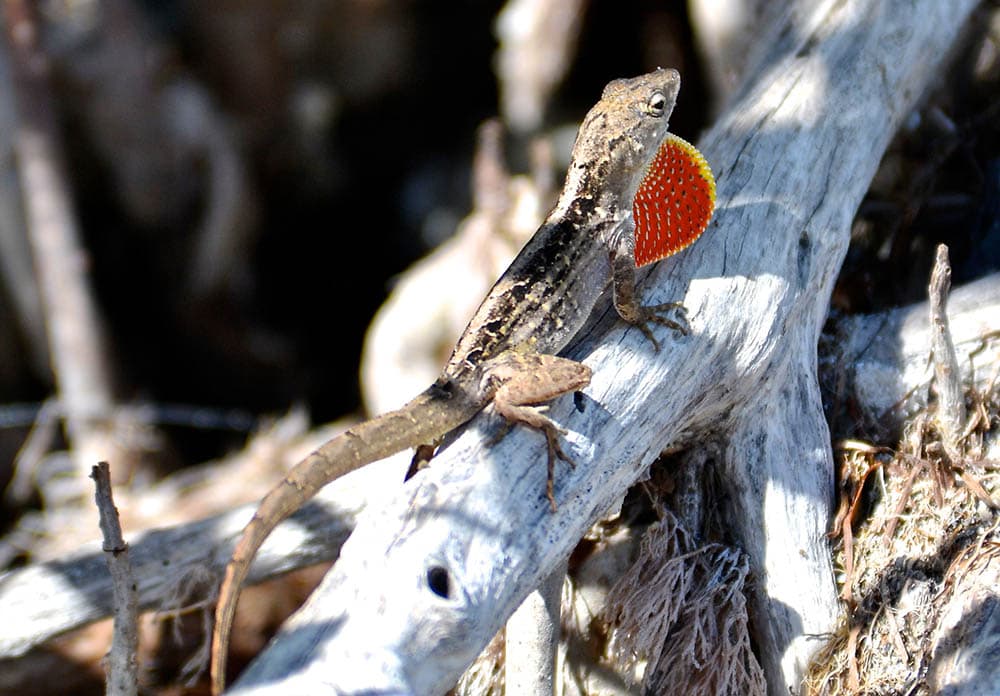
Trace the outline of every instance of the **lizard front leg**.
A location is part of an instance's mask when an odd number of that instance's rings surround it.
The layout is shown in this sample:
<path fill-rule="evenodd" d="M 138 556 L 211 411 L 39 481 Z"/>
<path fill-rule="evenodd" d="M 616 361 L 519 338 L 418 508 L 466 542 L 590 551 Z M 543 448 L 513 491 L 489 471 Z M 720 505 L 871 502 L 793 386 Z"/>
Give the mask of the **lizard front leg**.
<path fill-rule="evenodd" d="M 715 182 L 708 164 L 695 146 L 668 132 L 647 168 L 632 200 L 631 215 L 624 216 L 607 242 L 611 256 L 614 302 L 617 312 L 627 322 L 638 327 L 659 351 L 659 346 L 648 325 L 652 323 L 661 324 L 683 334 L 688 333 L 685 326 L 660 314 L 672 309 L 679 309 L 683 317 L 683 305 L 679 302 L 642 306 L 635 300 L 635 269 L 672 255 L 694 242 L 706 228 L 713 214 L 715 199 Z"/>
<path fill-rule="evenodd" d="M 580 390 L 589 384 L 592 374 L 590 368 L 579 362 L 551 355 L 511 350 L 504 353 L 489 361 L 484 367 L 484 380 L 494 392 L 493 407 L 510 424 L 521 424 L 540 431 L 547 439 L 547 475 L 546 494 L 552 510 L 556 510 L 554 491 L 554 475 L 556 458 L 573 465 L 573 460 L 562 450 L 559 436 L 565 432 L 543 413 L 545 403 L 562 395 Z"/>
<path fill-rule="evenodd" d="M 683 318 L 685 309 L 680 301 L 653 305 L 641 305 L 636 298 L 636 265 L 634 251 L 633 234 L 634 226 L 627 218 L 622 224 L 621 232 L 611 247 L 613 298 L 615 308 L 621 318 L 625 321 L 641 330 L 659 352 L 660 346 L 649 327 L 650 323 L 660 324 L 676 331 L 683 335 L 687 335 L 687 326 L 660 314 L 670 310 L 678 310 Z"/>

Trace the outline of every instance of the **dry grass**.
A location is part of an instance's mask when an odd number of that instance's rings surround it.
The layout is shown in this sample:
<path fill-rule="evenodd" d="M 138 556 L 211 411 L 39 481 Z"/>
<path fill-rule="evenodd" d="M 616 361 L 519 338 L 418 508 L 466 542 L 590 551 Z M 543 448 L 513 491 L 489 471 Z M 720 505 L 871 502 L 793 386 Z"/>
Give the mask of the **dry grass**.
<path fill-rule="evenodd" d="M 969 426 L 965 429 L 962 454 L 956 462 L 946 458 L 933 412 L 914 417 L 896 451 L 849 441 L 840 450 L 842 499 L 835 561 L 842 570 L 839 577 L 848 616 L 833 638 L 815 658 L 807 684 L 808 693 L 827 695 L 850 694 L 931 694 L 949 682 L 954 652 L 974 646 L 954 642 L 954 628 L 977 612 L 976 605 L 983 598 L 980 589 L 990 587 L 994 602 L 1000 566 L 994 560 L 1000 553 L 1000 516 L 995 501 L 1000 499 L 1000 463 L 995 430 L 1000 418 L 995 387 L 989 395 L 973 397 Z"/>

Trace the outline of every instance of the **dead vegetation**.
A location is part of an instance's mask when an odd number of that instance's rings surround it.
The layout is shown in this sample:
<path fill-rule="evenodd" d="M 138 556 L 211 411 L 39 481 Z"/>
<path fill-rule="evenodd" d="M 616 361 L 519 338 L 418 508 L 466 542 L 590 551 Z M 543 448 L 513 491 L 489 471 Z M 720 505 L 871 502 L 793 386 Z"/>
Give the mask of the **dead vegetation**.
<path fill-rule="evenodd" d="M 842 490 L 835 549 L 846 616 L 835 636 L 815 658 L 809 679 L 810 690 L 818 694 L 930 694 L 989 679 L 989 660 L 981 663 L 963 651 L 990 652 L 1000 639 L 1000 625 L 993 616 L 1000 573 L 999 504 L 1000 470 L 995 433 L 1000 423 L 1000 395 L 995 380 L 987 392 L 968 395 L 971 414 L 954 460 L 946 454 L 936 408 L 920 413 L 911 420 L 898 447 L 892 449 L 855 441 L 842 442 L 838 454 Z"/>

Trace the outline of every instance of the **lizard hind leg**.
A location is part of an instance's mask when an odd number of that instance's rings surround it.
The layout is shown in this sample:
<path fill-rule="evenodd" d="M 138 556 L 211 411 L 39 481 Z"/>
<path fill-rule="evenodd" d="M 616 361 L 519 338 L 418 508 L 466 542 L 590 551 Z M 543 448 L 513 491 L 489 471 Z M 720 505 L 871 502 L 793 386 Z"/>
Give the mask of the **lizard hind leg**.
<path fill-rule="evenodd" d="M 561 459 L 573 467 L 575 463 L 570 456 L 565 453 L 560 444 L 560 436 L 567 432 L 542 413 L 544 406 L 538 407 L 527 405 L 519 405 L 497 399 L 494 403 L 497 413 L 506 419 L 505 431 L 509 430 L 510 424 L 522 424 L 537 430 L 545 436 L 547 444 L 547 467 L 546 496 L 554 513 L 557 508 L 554 493 L 554 485 L 555 463 L 557 459 Z"/>
<path fill-rule="evenodd" d="M 564 394 L 575 392 L 590 384 L 591 370 L 582 363 L 550 355 L 509 351 L 494 359 L 486 371 L 498 386 L 493 398 L 494 410 L 507 421 L 507 428 L 512 424 L 521 424 L 539 431 L 545 436 L 547 447 L 547 472 L 546 495 L 552 509 L 556 510 L 554 491 L 554 476 L 556 459 L 561 459 L 574 467 L 574 461 L 564 452 L 559 439 L 566 432 L 542 412 L 546 409 L 544 403 Z"/>

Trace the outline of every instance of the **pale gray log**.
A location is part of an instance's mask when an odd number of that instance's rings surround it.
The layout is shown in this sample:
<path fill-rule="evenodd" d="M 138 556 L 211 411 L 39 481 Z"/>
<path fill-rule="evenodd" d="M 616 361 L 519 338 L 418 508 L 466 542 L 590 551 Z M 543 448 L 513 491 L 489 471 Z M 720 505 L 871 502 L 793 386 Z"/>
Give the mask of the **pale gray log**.
<path fill-rule="evenodd" d="M 700 144 L 719 179 L 719 212 L 705 239 L 677 259 L 657 265 L 642 293 L 648 303 L 685 297 L 693 334 L 681 340 L 661 335 L 666 349 L 656 355 L 638 331 L 626 330 L 607 313 L 568 353 L 595 368 L 578 413 L 569 398 L 552 405 L 551 414 L 565 429 L 576 469 L 558 468 L 556 495 L 560 510 L 552 515 L 544 498 L 544 449 L 538 434 L 516 431 L 494 447 L 487 444 L 497 422 L 489 412 L 476 419 L 434 464 L 374 514 L 363 514 L 336 567 L 310 600 L 237 683 L 234 693 L 443 693 L 525 597 L 552 571 L 590 525 L 668 447 L 693 446 L 714 432 L 729 439 L 724 461 L 737 540 L 751 556 L 760 591 L 753 601 L 761 660 L 773 695 L 797 688 L 811 648 L 806 636 L 831 630 L 837 609 L 829 551 L 825 541 L 832 490 L 832 457 L 816 383 L 816 345 L 833 282 L 847 248 L 851 220 L 892 135 L 935 75 L 976 2 L 849 0 L 817 3 L 803 21 L 789 24 L 765 68 Z"/>
<path fill-rule="evenodd" d="M 950 594 L 941 609 L 941 615 L 931 645 L 933 655 L 927 677 L 927 681 L 932 693 L 942 696 L 974 696 L 1000 693 L 1000 619 L 1000 566 L 997 562 L 997 553 L 989 550 L 978 553 L 978 560 L 970 565 L 962 563 L 959 572 L 954 575 L 944 590 Z"/>
<path fill-rule="evenodd" d="M 506 696 L 551 696 L 557 692 L 554 678 L 555 674 L 557 650 L 560 638 L 560 614 L 563 586 L 566 575 L 566 563 L 562 562 L 540 587 L 532 592 L 507 622 L 505 633 L 505 646 L 504 659 Z"/>
<path fill-rule="evenodd" d="M 932 371 L 928 358 L 930 340 L 927 302 L 884 313 L 851 317 L 838 323 L 837 338 L 841 355 L 827 367 L 828 381 L 836 382 L 841 374 L 850 376 L 845 396 L 867 413 L 880 415 L 886 422 L 899 424 L 899 413 L 880 411 L 910 395 L 899 411 L 910 411 L 926 403 Z M 98 544 L 93 544 L 71 557 L 0 574 L 0 604 L 9 620 L 0 629 L 0 659 L 15 657 L 54 636 L 111 614 L 111 585 L 103 572 L 104 562 Z M 409 461 L 405 454 L 350 475 L 326 488 L 314 502 L 295 516 L 286 526 L 301 530 L 301 540 L 286 536 L 267 543 L 251 573 L 251 584 L 287 571 L 333 558 L 352 528 L 356 512 L 389 494 L 387 482 L 399 477 Z M 169 528 L 140 533 L 130 547 L 134 556 L 148 560 L 134 570 L 144 609 L 164 607 L 183 578 L 200 569 L 220 573 L 238 531 L 255 505 L 247 505 L 213 518 Z M 949 298 L 949 319 L 965 379 L 983 389 L 1000 365 L 1000 275 L 993 275 L 954 290 Z"/>

